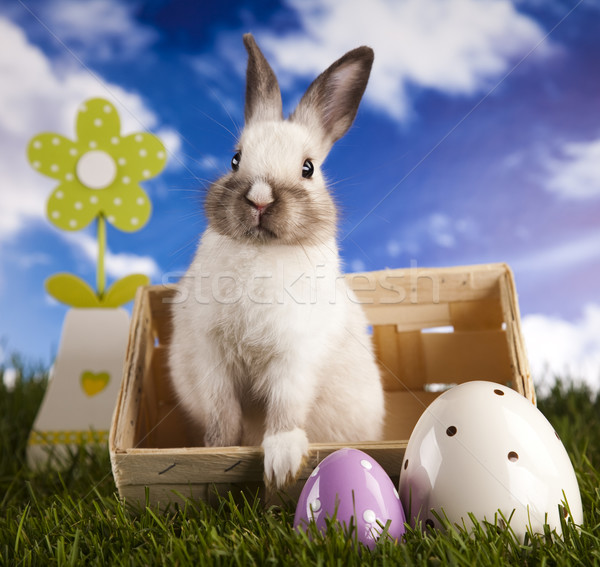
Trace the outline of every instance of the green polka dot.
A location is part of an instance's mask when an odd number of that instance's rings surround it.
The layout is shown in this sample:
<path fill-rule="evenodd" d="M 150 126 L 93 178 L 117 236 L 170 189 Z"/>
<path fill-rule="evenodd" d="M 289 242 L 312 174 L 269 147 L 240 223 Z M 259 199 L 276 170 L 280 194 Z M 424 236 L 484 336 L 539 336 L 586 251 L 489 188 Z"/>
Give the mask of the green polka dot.
<path fill-rule="evenodd" d="M 76 159 L 70 152 L 76 148 L 76 143 L 66 138 L 54 133 L 42 133 L 32 139 L 29 144 L 27 150 L 27 156 L 29 161 L 35 169 L 42 174 L 55 179 L 63 178 L 66 172 L 73 171 L 76 163 Z"/>
<path fill-rule="evenodd" d="M 57 187 L 49 197 L 47 205 L 48 216 L 51 222 L 56 226 L 64 230 L 79 230 L 90 224 L 99 213 L 99 205 L 86 205 L 89 201 L 89 194 L 90 190 L 82 186 L 76 181 L 69 182 L 65 181 Z"/>
<path fill-rule="evenodd" d="M 85 104 L 86 110 L 79 113 L 77 117 L 76 128 L 77 139 L 82 143 L 89 146 L 89 141 L 94 141 L 97 148 L 105 149 L 106 146 L 110 146 L 112 137 L 120 137 L 120 120 L 118 114 L 110 102 L 103 99 L 98 98 L 89 100 Z"/>
<path fill-rule="evenodd" d="M 122 138 L 120 149 L 120 155 L 127 160 L 127 175 L 133 179 L 148 179 L 154 177 L 163 170 L 166 164 L 166 154 L 164 146 L 160 140 L 154 135 L 147 133 L 140 133 Z M 159 158 L 159 153 L 164 157 Z"/>

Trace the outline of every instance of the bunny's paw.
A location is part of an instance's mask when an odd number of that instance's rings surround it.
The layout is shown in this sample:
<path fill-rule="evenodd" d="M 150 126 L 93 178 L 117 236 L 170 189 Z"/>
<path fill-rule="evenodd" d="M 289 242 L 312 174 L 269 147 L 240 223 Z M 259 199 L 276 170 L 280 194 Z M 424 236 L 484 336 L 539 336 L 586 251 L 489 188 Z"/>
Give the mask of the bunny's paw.
<path fill-rule="evenodd" d="M 308 439 L 304 430 L 296 428 L 292 430 L 268 435 L 263 439 L 265 484 L 270 487 L 281 489 L 290 484 L 296 479 L 308 454 Z"/>

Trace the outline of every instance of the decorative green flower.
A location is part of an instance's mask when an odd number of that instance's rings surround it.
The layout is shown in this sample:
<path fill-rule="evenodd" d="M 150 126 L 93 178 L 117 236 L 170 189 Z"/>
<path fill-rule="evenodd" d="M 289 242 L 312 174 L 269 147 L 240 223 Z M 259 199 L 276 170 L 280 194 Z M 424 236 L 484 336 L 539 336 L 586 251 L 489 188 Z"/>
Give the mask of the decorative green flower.
<path fill-rule="evenodd" d="M 122 137 L 120 133 L 120 119 L 115 107 L 105 99 L 96 98 L 87 101 L 80 107 L 76 124 L 77 141 L 73 141 L 56 133 L 43 133 L 33 138 L 28 147 L 28 160 L 37 171 L 60 182 L 49 198 L 47 205 L 47 216 L 53 224 L 64 230 L 80 230 L 101 214 L 116 228 L 129 232 L 138 230 L 148 221 L 151 211 L 151 202 L 138 182 L 160 174 L 166 163 L 166 151 L 160 140 L 154 135 L 147 133 L 137 133 Z"/>
<path fill-rule="evenodd" d="M 47 214 L 50 221 L 61 230 L 81 230 L 97 218 L 98 250 L 97 275 L 97 292 L 75 275 L 67 273 L 56 274 L 45 280 L 46 291 L 56 299 L 73 307 L 116 307 L 132 300 L 138 287 L 150 283 L 146 275 L 132 274 L 115 282 L 106 290 L 104 259 L 106 248 L 106 221 L 122 231 L 133 232 L 143 227 L 151 215 L 151 202 L 138 182 L 160 174 L 166 163 L 166 153 L 163 143 L 155 136 L 148 133 L 137 133 L 122 137 L 120 133 L 120 119 L 115 107 L 107 100 L 96 98 L 84 102 L 79 109 L 76 124 L 77 141 L 73 141 L 57 133 L 41 133 L 30 141 L 27 152 L 30 163 L 40 173 L 60 181 L 47 202 Z"/>

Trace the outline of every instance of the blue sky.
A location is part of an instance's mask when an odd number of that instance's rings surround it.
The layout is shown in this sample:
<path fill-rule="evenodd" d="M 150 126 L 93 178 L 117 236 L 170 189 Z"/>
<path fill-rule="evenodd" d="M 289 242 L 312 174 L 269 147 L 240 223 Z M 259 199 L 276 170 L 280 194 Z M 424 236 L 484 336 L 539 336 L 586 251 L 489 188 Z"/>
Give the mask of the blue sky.
<path fill-rule="evenodd" d="M 50 300 L 43 291 L 43 279 L 58 271 L 71 271 L 94 283 L 94 230 L 61 234 L 44 217 L 45 201 L 56 185 L 32 170 L 24 159 L 28 139 L 45 130 L 72 137 L 78 103 L 95 95 L 112 100 L 122 115 L 124 132 L 148 130 L 158 134 L 169 148 L 169 165 L 161 176 L 143 184 L 154 205 L 153 217 L 142 231 L 126 235 L 109 226 L 107 270 L 110 280 L 138 270 L 150 274 L 155 283 L 173 279 L 187 267 L 205 223 L 202 212 L 203 187 L 229 166 L 237 132 L 242 125 L 245 62 L 241 34 L 252 31 L 281 80 L 285 108 L 290 112 L 313 77 L 346 51 L 364 43 L 373 46 L 376 58 L 371 78 L 353 130 L 334 147 L 325 167 L 343 214 L 340 239 L 347 271 L 410 266 L 444 266 L 505 261 L 514 269 L 531 361 L 540 376 L 544 363 L 560 372 L 567 365 L 594 385 L 600 381 L 600 1 L 368 0 L 291 0 L 252 2 L 9 0 L 0 4 L 0 342 L 5 357 L 11 350 L 48 362 L 56 351 L 66 308 Z"/>

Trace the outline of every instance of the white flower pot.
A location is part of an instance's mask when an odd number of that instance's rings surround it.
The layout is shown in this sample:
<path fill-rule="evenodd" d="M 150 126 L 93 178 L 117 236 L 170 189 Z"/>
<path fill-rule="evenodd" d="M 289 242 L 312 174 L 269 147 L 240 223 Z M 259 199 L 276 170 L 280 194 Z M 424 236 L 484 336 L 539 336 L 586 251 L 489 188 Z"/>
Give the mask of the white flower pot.
<path fill-rule="evenodd" d="M 120 385 L 128 338 L 129 318 L 128 312 L 121 308 L 78 309 L 73 308 L 66 312 L 59 349 L 44 398 L 30 434 L 27 455 L 30 465 L 34 466 L 47 461 L 51 454 L 59 458 L 66 453 L 68 448 L 83 442 L 106 442 L 113 412 Z"/>

